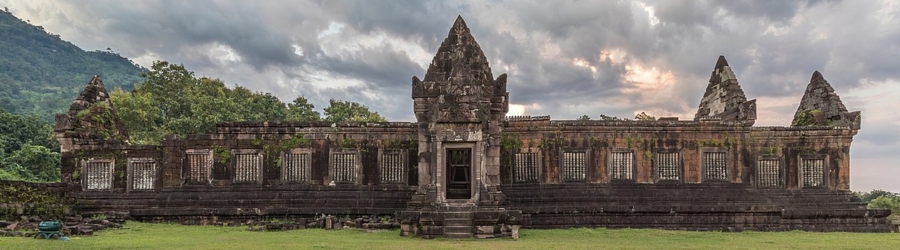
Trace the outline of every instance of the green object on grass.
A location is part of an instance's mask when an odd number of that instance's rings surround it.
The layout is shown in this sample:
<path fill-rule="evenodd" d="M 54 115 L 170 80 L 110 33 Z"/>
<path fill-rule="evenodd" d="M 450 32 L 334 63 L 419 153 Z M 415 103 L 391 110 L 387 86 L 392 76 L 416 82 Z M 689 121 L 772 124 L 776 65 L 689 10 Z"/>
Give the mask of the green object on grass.
<path fill-rule="evenodd" d="M 41 221 L 38 225 L 38 233 L 33 238 L 43 237 L 45 239 L 51 239 L 54 235 L 58 238 L 63 237 L 62 233 L 59 232 L 62 227 L 62 223 L 58 221 L 52 220 L 54 221 Z"/>

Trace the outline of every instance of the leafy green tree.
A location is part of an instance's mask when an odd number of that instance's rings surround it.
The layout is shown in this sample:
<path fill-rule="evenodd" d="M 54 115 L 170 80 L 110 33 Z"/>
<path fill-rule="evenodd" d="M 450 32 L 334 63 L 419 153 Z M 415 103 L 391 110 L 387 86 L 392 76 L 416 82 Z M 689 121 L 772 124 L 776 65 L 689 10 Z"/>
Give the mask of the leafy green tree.
<path fill-rule="evenodd" d="M 58 144 L 53 135 L 52 127 L 46 122 L 42 120 L 37 116 L 22 116 L 9 113 L 4 110 L 0 109 L 0 145 L 3 145 L 3 151 L 10 153 L 20 149 L 23 145 L 28 144 L 37 145 L 49 148 L 58 148 Z"/>
<path fill-rule="evenodd" d="M 162 128 L 164 122 L 161 109 L 155 103 L 150 93 L 137 91 L 131 92 L 125 92 L 120 88 L 116 88 L 110 95 L 112 104 L 121 120 L 124 124 L 129 133 L 131 143 L 140 145 L 153 144 L 158 144 L 161 137 L 169 133 L 166 129 Z"/>
<path fill-rule="evenodd" d="M 21 116 L 8 113 L 0 108 L 0 179 L 5 179 L 35 181 L 55 181 L 59 179 L 59 149 L 58 144 L 53 136 L 52 127 L 37 116 Z"/>
<path fill-rule="evenodd" d="M 376 112 L 372 112 L 365 106 L 355 102 L 329 99 L 330 107 L 324 108 L 325 120 L 331 122 L 349 121 L 356 122 L 384 122 L 386 120 Z"/>
<path fill-rule="evenodd" d="M 891 210 L 891 215 L 890 219 L 895 220 L 900 220 L 900 194 L 890 192 L 882 190 L 873 190 L 870 192 L 856 192 L 855 195 L 865 202 L 868 202 L 868 208 L 873 209 L 886 209 Z"/>
<path fill-rule="evenodd" d="M 314 105 L 308 102 L 306 98 L 302 96 L 297 96 L 291 103 L 287 104 L 288 108 L 287 119 L 289 121 L 316 121 L 321 119 L 320 114 L 314 110 Z"/>
<path fill-rule="evenodd" d="M 893 196 L 897 196 L 897 194 L 882 190 L 873 190 L 869 192 L 856 192 L 855 195 L 865 202 L 869 202 L 879 197 L 886 196 L 890 197 Z"/>
<path fill-rule="evenodd" d="M 635 120 L 640 121 L 655 121 L 656 119 L 655 117 L 648 115 L 644 112 L 640 112 L 642 113 L 635 115 Z"/>
<path fill-rule="evenodd" d="M 586 115 L 583 115 L 576 120 L 583 121 L 587 121 L 591 120 L 591 117 L 585 114 Z"/>
<path fill-rule="evenodd" d="M 15 151 L 3 159 L 4 169 L 10 172 L 16 171 L 18 176 L 25 180 L 48 182 L 58 181 L 60 176 L 60 154 L 42 146 L 26 144 L 20 149 Z"/>
<path fill-rule="evenodd" d="M 624 121 L 625 119 L 620 118 L 613 116 L 608 116 L 604 114 L 601 114 L 599 120 L 604 121 Z"/>
<path fill-rule="evenodd" d="M 203 77 L 199 78 L 182 66 L 158 60 L 144 76 L 146 80 L 138 85 L 130 94 L 120 89 L 114 90 L 111 96 L 114 107 L 131 135 L 131 143 L 140 144 L 158 144 L 163 136 L 167 134 L 185 135 L 214 133 L 216 123 L 230 121 L 290 121 L 319 120 L 319 113 L 313 110 L 314 106 L 301 96 L 296 98 L 293 103 L 285 104 L 272 94 L 255 92 L 243 87 L 228 88 L 221 80 Z"/>

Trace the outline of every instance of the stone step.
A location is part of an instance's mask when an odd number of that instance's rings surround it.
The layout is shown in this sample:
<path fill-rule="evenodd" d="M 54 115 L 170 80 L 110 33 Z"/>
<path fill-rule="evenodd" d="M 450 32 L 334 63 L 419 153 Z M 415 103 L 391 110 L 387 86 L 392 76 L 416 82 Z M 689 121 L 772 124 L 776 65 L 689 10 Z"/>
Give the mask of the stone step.
<path fill-rule="evenodd" d="M 447 226 L 445 225 L 443 229 L 444 234 L 449 233 L 464 233 L 473 234 L 475 229 L 471 226 Z"/>
<path fill-rule="evenodd" d="M 449 238 L 470 238 L 474 237 L 474 234 L 470 232 L 471 233 L 453 233 L 445 232 L 443 235 L 444 237 Z"/>
<path fill-rule="evenodd" d="M 445 219 L 442 223 L 446 226 L 467 226 L 471 227 L 473 224 L 473 220 L 471 219 Z"/>
<path fill-rule="evenodd" d="M 474 232 L 474 226 L 470 225 L 444 225 L 444 230 L 450 232 Z"/>
<path fill-rule="evenodd" d="M 468 211 L 470 212 L 475 210 L 476 208 L 474 204 L 451 204 L 450 206 L 446 207 L 447 211 L 456 212 L 463 212 Z"/>
<path fill-rule="evenodd" d="M 467 219 L 471 220 L 473 217 L 473 213 L 469 212 L 443 212 L 441 214 L 445 220 L 450 219 Z"/>

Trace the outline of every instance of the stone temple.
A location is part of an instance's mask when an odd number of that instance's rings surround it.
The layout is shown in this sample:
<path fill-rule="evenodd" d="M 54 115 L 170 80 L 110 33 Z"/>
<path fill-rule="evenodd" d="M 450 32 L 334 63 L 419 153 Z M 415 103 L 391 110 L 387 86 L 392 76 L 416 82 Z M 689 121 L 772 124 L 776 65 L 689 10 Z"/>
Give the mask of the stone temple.
<path fill-rule="evenodd" d="M 583 227 L 782 231 L 786 230 L 888 232 L 887 210 L 870 210 L 850 192 L 850 145 L 860 126 L 860 112 L 849 112 L 821 73 L 815 71 L 790 127 L 755 127 L 756 101 L 747 99 L 725 57 L 718 58 L 694 119 L 662 118 L 651 121 L 551 120 L 549 116 L 506 116 L 509 98 L 505 73 L 495 77 L 480 46 L 474 39 L 462 18 L 457 18 L 422 79 L 413 76 L 411 91 L 416 122 L 353 123 L 301 122 L 229 122 L 218 124 L 214 135 L 167 136 L 159 146 L 129 145 L 127 131 L 118 119 L 101 80 L 95 76 L 65 114 L 58 114 L 55 131 L 62 148 L 62 181 L 80 186 L 79 209 L 85 213 L 115 212 L 142 221 L 172 221 L 197 224 L 272 218 L 310 218 L 326 214 L 340 216 L 393 216 L 399 220 L 402 234 L 426 237 L 498 237 L 514 235 L 519 228 L 556 228 Z"/>

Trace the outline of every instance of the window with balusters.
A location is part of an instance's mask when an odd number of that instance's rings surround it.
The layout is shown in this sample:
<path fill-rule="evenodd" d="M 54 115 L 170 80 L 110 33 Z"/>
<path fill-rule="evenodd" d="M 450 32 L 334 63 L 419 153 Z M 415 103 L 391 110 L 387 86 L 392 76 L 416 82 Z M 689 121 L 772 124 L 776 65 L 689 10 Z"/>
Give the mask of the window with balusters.
<path fill-rule="evenodd" d="M 702 151 L 702 165 L 704 180 L 724 181 L 727 180 L 727 156 L 726 152 L 722 151 Z"/>
<path fill-rule="evenodd" d="M 513 181 L 517 183 L 538 182 L 540 177 L 540 154 L 537 152 L 519 152 L 514 154 L 513 159 Z"/>
<path fill-rule="evenodd" d="M 130 183 L 131 190 L 153 190 L 156 188 L 157 172 L 157 163 L 155 159 L 151 158 L 128 158 L 128 167 L 130 175 Z"/>
<path fill-rule="evenodd" d="M 207 149 L 193 149 L 189 150 L 186 150 L 183 165 L 187 170 L 187 178 L 184 180 L 190 183 L 211 183 L 211 172 L 213 161 L 212 151 Z"/>
<path fill-rule="evenodd" d="M 337 184 L 357 184 L 359 171 L 359 165 L 360 165 L 358 152 L 350 150 L 342 150 L 344 151 L 333 152 L 330 154 L 329 161 L 329 173 L 333 182 Z"/>
<path fill-rule="evenodd" d="M 292 183 L 307 183 L 310 181 L 311 165 L 311 151 L 307 148 L 298 148 L 282 153 L 280 162 L 282 171 L 281 178 L 283 182 Z"/>
<path fill-rule="evenodd" d="M 756 168 L 757 182 L 757 187 L 783 187 L 782 174 L 782 160 L 779 158 L 762 158 L 757 160 Z"/>
<path fill-rule="evenodd" d="M 682 165 L 681 156 L 679 152 L 656 152 L 653 163 L 656 177 L 657 181 L 665 181 L 669 180 L 680 181 L 681 177 Z"/>
<path fill-rule="evenodd" d="M 800 166 L 799 166 L 801 178 L 802 187 L 821 187 L 825 185 L 824 171 L 825 171 L 825 161 L 824 157 L 801 157 L 800 160 Z"/>
<path fill-rule="evenodd" d="M 406 155 L 404 150 L 383 150 L 381 155 L 380 174 L 381 183 L 390 184 L 401 184 L 406 182 Z"/>
<path fill-rule="evenodd" d="M 96 158 L 92 158 L 82 161 L 84 184 L 83 189 L 86 190 L 111 190 L 113 187 L 114 159 Z"/>
<path fill-rule="evenodd" d="M 263 158 L 259 150 L 253 149 L 239 149 L 237 150 L 233 150 L 231 159 L 234 167 L 234 177 L 233 179 L 234 183 L 262 183 L 262 162 Z"/>
<path fill-rule="evenodd" d="M 608 160 L 608 166 L 609 178 L 612 180 L 634 180 L 634 155 L 633 151 L 629 150 L 614 150 L 610 152 Z"/>
<path fill-rule="evenodd" d="M 570 182 L 587 181 L 587 154 L 585 150 L 563 150 L 561 154 L 560 176 L 561 182 Z"/>

